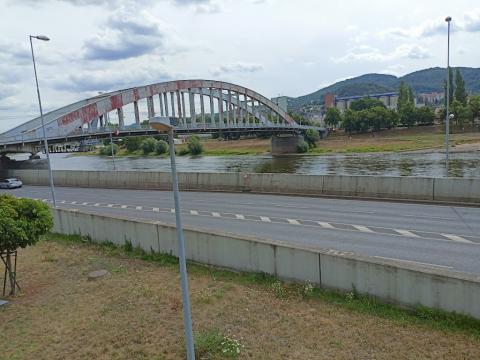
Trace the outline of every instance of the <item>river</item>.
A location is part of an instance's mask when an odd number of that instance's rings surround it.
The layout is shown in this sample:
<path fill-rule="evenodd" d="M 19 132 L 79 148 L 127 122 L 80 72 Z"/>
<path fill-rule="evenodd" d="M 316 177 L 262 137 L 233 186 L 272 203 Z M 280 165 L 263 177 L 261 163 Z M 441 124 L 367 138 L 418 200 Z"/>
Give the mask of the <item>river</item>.
<path fill-rule="evenodd" d="M 239 172 L 317 174 L 401 176 L 446 177 L 444 154 L 435 152 L 428 153 L 354 154 L 348 155 L 344 154 L 319 156 L 282 156 L 260 155 L 232 156 L 198 156 L 194 157 L 184 156 L 177 156 L 177 165 L 178 171 L 187 172 Z M 113 163 L 111 157 L 95 156 L 84 156 L 76 154 L 51 154 L 53 169 L 62 170 L 113 170 Z M 465 152 L 451 153 L 451 160 L 449 166 L 449 177 L 480 178 L 480 152 L 475 152 Z M 123 157 L 115 159 L 116 170 L 149 170 L 170 171 L 169 157 L 147 157 L 133 158 Z"/>

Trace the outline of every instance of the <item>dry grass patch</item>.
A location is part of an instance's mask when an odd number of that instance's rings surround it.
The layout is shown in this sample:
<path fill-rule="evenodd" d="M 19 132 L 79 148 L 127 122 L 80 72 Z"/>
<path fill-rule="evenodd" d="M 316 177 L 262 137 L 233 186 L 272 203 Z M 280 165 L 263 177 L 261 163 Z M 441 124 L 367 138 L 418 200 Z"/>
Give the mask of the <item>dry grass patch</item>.
<path fill-rule="evenodd" d="M 179 273 L 175 263 L 162 257 L 156 262 L 136 259 L 117 249 L 61 240 L 46 241 L 20 252 L 18 276 L 23 293 L 7 306 L 0 309 L 1 359 L 184 359 L 183 329 Z M 189 274 L 194 330 L 199 348 L 201 343 L 206 344 L 201 358 L 222 358 L 222 351 L 209 351 L 225 337 L 238 340 L 241 345 L 239 359 L 403 359 L 410 358 L 453 359 L 480 358 L 480 336 L 474 332 L 440 329 L 426 324 L 409 322 L 408 317 L 391 319 L 376 316 L 317 297 L 308 285 L 287 285 L 274 281 L 259 282 L 253 275 L 241 275 L 189 265 Z M 94 281 L 87 281 L 87 273 L 98 269 L 108 269 L 110 276 Z"/>

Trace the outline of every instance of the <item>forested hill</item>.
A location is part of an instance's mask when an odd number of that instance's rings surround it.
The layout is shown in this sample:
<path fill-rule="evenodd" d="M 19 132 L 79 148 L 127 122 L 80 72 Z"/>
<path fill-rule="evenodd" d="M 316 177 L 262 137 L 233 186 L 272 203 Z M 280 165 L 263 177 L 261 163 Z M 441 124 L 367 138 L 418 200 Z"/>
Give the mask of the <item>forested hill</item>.
<path fill-rule="evenodd" d="M 367 74 L 341 81 L 319 90 L 313 93 L 296 98 L 291 98 L 289 104 L 294 110 L 306 105 L 321 104 L 324 102 L 324 95 L 328 93 L 333 93 L 338 96 L 352 96 L 393 91 L 397 91 L 401 80 L 412 87 L 415 93 L 443 92 L 443 84 L 446 74 L 446 69 L 438 67 L 416 71 L 401 77 L 383 74 Z M 465 86 L 468 93 L 480 94 L 480 68 L 458 67 L 465 81 Z M 456 68 L 453 68 L 454 72 Z"/>

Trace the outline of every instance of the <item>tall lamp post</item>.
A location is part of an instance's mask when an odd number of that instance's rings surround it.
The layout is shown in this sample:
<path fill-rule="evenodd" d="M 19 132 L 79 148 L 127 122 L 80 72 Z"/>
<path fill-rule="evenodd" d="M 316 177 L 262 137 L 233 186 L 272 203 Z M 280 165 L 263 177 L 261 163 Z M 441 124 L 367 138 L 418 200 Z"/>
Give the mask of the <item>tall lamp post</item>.
<path fill-rule="evenodd" d="M 450 24 L 452 19 L 449 15 L 445 20 L 448 24 L 447 47 L 447 65 L 446 76 L 447 80 L 446 95 L 446 106 L 445 125 L 446 123 L 445 132 L 445 152 L 446 156 L 447 178 L 448 174 L 449 150 L 449 126 L 450 118 L 449 113 L 450 91 L 450 67 L 449 63 L 450 55 Z"/>
<path fill-rule="evenodd" d="M 172 181 L 174 197 L 178 246 L 179 265 L 180 267 L 181 282 L 183 306 L 184 329 L 186 338 L 187 356 L 188 360 L 195 360 L 192 323 L 191 318 L 190 305 L 186 264 L 185 248 L 183 230 L 180 209 L 180 199 L 178 185 L 178 180 L 175 159 L 175 153 L 173 137 L 173 128 L 176 124 L 176 119 L 165 117 L 154 117 L 149 120 L 150 126 L 160 132 L 168 132 L 169 150 L 171 163 Z"/>
<path fill-rule="evenodd" d="M 49 174 L 49 180 L 52 196 L 53 204 L 55 208 L 57 206 L 54 185 L 53 180 L 53 176 L 50 158 L 47 138 L 45 128 L 42 107 L 37 75 L 36 66 L 33 47 L 32 39 L 35 39 L 45 41 L 51 40 L 46 36 L 42 35 L 35 36 L 29 35 L 30 44 L 35 77 L 37 93 L 40 113 L 42 129 L 43 133 L 44 146 L 47 159 Z"/>

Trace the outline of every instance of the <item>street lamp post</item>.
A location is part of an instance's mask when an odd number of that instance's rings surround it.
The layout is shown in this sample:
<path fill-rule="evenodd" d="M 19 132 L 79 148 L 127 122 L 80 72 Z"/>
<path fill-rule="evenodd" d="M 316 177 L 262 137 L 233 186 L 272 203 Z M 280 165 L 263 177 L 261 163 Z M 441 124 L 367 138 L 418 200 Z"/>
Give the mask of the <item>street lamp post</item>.
<path fill-rule="evenodd" d="M 173 137 L 173 127 L 175 124 L 176 120 L 166 117 L 154 117 L 149 120 L 150 126 L 160 132 L 168 132 L 169 149 L 171 164 L 172 180 L 175 208 L 178 248 L 179 263 L 180 269 L 183 306 L 184 329 L 186 338 L 187 356 L 188 360 L 195 360 L 192 323 L 191 318 L 189 294 L 184 239 L 180 208 L 180 198 L 178 186 L 178 180 L 175 159 L 175 151 Z"/>
<path fill-rule="evenodd" d="M 446 75 L 447 79 L 446 96 L 446 106 L 445 125 L 446 123 L 445 132 L 445 152 L 446 156 L 447 178 L 448 174 L 449 150 L 449 126 L 450 118 L 449 113 L 450 91 L 450 67 L 449 63 L 450 55 L 450 24 L 452 19 L 449 15 L 445 20 L 448 24 L 447 47 L 447 66 Z"/>
<path fill-rule="evenodd" d="M 34 38 L 38 40 L 47 41 L 51 40 L 47 36 L 41 35 L 35 36 L 29 35 L 30 44 L 35 77 L 37 93 L 40 113 L 43 136 L 45 151 L 47 159 L 49 174 L 49 180 L 52 196 L 53 204 L 55 208 L 57 206 L 54 185 L 53 180 L 53 176 L 50 158 L 47 138 L 45 128 L 41 100 L 38 82 L 34 53 L 32 39 Z"/>

